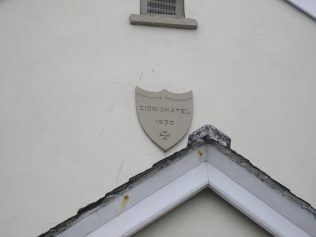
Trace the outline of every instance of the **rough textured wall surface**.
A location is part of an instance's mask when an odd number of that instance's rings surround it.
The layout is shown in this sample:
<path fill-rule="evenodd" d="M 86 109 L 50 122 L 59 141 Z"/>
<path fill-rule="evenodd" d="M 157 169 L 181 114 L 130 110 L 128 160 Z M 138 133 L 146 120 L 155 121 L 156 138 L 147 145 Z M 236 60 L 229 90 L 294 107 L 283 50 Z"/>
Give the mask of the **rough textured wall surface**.
<path fill-rule="evenodd" d="M 0 231 L 5 237 L 35 236 L 73 215 L 78 209 L 97 199 L 132 176 L 146 169 L 166 155 L 147 138 L 137 121 L 134 100 L 134 90 L 137 85 L 150 91 L 165 89 L 175 92 L 185 92 L 192 89 L 194 94 L 194 116 L 190 132 L 206 124 L 212 124 L 232 138 L 232 148 L 251 160 L 258 167 L 289 188 L 298 196 L 316 206 L 315 174 L 316 132 L 316 96 L 314 92 L 316 88 L 316 33 L 315 22 L 285 2 L 277 0 L 230 0 L 224 1 L 186 0 L 186 16 L 198 19 L 199 27 L 197 31 L 131 26 L 128 21 L 129 14 L 139 12 L 139 0 L 94 1 L 72 0 L 68 1 L 12 0 L 0 0 L 0 211 Z M 183 140 L 167 154 L 185 147 L 187 141 Z M 166 226 L 161 231 L 168 234 L 170 227 Z M 205 212 L 206 219 L 211 214 Z M 218 230 L 223 227 L 213 225 Z"/>

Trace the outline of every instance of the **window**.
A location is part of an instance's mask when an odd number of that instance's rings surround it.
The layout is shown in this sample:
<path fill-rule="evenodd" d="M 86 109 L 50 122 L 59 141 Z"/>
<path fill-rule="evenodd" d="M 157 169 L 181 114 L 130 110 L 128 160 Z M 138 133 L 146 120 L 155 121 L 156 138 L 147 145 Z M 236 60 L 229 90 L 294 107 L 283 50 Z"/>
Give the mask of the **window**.
<path fill-rule="evenodd" d="M 162 15 L 169 16 L 180 17 L 184 18 L 184 0 L 141 0 L 141 14 L 144 15 Z"/>
<path fill-rule="evenodd" d="M 155 26 L 176 28 L 189 29 L 196 29 L 198 25 L 197 21 L 195 19 L 185 18 L 184 7 L 184 0 L 140 0 L 140 15 L 135 14 L 131 14 L 129 18 L 132 25 L 140 25 Z"/>

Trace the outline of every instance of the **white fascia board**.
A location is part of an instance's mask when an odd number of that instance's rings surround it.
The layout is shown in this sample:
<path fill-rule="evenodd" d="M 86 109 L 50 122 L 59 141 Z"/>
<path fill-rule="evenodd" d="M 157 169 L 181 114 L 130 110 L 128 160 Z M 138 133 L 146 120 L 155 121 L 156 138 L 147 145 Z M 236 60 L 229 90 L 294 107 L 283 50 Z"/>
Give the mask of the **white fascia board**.
<path fill-rule="evenodd" d="M 296 225 L 260 199 L 248 191 L 243 187 L 228 176 L 207 162 L 203 162 L 198 166 L 157 191 L 153 193 L 140 202 L 114 218 L 86 237 L 101 237 L 105 236 L 118 237 L 122 237 L 131 236 L 161 216 L 174 208 L 203 189 L 207 187 L 214 191 L 220 196 L 269 232 L 275 236 L 298 237 L 310 237 L 312 236 Z"/>
<path fill-rule="evenodd" d="M 209 188 L 217 193 L 221 197 L 247 216 L 270 233 L 275 236 L 294 237 L 311 237 L 311 235 L 307 233 L 285 217 L 275 210 L 268 205 L 260 199 L 248 191 L 243 187 L 226 175 L 213 166 L 206 162 L 207 164 L 209 183 Z"/>
<path fill-rule="evenodd" d="M 86 237 L 102 237 L 106 236 L 117 237 L 130 236 L 138 231 L 158 218 L 205 188 L 208 184 L 208 180 L 206 163 L 202 162 L 199 166 L 184 174 L 177 179 L 146 198 L 129 209 L 119 215 Z"/>
<path fill-rule="evenodd" d="M 300 10 L 311 17 L 316 20 L 316 0 L 287 0 L 287 1 Z"/>
<path fill-rule="evenodd" d="M 161 168 L 155 169 L 148 174 L 146 174 L 138 181 L 131 186 L 126 188 L 123 192 L 114 196 L 112 201 L 104 203 L 85 213 L 74 223 L 58 235 L 58 237 L 84 237 L 122 213 L 122 215 L 126 215 L 128 210 L 136 204 L 143 201 L 148 197 L 159 190 L 193 169 L 206 160 L 206 145 L 196 150 L 190 152 L 183 157 L 179 157 L 169 165 Z M 159 208 L 162 208 L 162 203 L 159 202 L 154 204 Z M 109 236 L 113 237 L 116 235 L 111 235 Z M 146 210 L 142 210 L 141 213 Z"/>
<path fill-rule="evenodd" d="M 300 227 L 307 232 L 316 235 L 316 221 L 314 216 L 309 212 L 308 212 L 290 198 L 287 198 L 290 190 L 282 190 L 273 184 L 269 186 L 265 181 L 270 179 L 270 177 L 262 172 L 259 174 L 254 174 L 256 168 L 249 166 L 245 159 L 238 161 L 238 155 L 233 155 L 237 157 L 232 158 L 222 152 L 219 151 L 218 148 L 212 145 L 207 145 L 207 162 L 233 180 L 250 193 L 257 197 L 285 217 Z M 280 235 L 283 236 L 291 236 L 289 235 Z M 220 184 L 220 180 L 218 180 L 218 184 Z"/>
<path fill-rule="evenodd" d="M 98 201 L 80 210 L 77 215 L 67 220 L 41 235 L 41 237 L 94 237 L 109 236 L 113 237 L 130 236 L 159 217 L 177 206 L 204 188 L 208 187 L 217 193 L 223 198 L 273 235 L 291 237 L 297 236 L 304 237 L 311 236 L 316 237 L 316 210 L 303 200 L 299 199 L 287 189 L 250 163 L 247 159 L 230 149 L 230 138 L 212 126 L 207 125 L 190 135 L 188 147 L 157 163 L 150 169 L 132 178 L 125 184 L 112 191 Z"/>

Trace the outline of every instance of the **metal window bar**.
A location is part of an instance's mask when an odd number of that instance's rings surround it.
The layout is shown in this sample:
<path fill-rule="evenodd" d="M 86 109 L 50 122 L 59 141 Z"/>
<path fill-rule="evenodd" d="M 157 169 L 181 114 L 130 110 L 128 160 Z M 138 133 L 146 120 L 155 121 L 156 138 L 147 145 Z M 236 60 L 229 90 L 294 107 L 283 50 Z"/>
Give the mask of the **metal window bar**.
<path fill-rule="evenodd" d="M 168 15 L 176 15 L 176 0 L 148 0 L 147 5 L 147 13 L 149 14 Z"/>

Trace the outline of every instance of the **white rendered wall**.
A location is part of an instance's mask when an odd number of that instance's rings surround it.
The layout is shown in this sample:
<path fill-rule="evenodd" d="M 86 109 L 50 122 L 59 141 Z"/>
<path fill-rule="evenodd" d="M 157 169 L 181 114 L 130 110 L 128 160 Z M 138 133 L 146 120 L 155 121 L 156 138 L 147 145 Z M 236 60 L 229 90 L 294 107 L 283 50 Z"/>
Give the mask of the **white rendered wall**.
<path fill-rule="evenodd" d="M 161 230 L 168 228 L 165 232 L 165 236 L 179 237 L 186 236 L 216 236 L 220 237 L 231 236 L 244 236 L 267 237 L 271 237 L 271 235 L 246 217 L 240 212 L 222 199 L 209 189 L 206 189 L 171 212 L 167 214 L 157 221 L 148 226 L 133 236 L 134 237 L 161 237 Z M 199 221 L 192 221 L 192 216 L 197 220 Z M 208 225 L 208 229 L 204 227 Z M 218 228 L 220 226 L 223 228 Z"/>
<path fill-rule="evenodd" d="M 0 234 L 7 237 L 35 236 L 73 215 L 80 208 L 93 201 L 166 156 L 186 146 L 186 138 L 166 154 L 159 150 L 146 136 L 138 123 L 134 101 L 134 90 L 136 86 L 151 90 L 167 89 L 176 92 L 184 92 L 192 89 L 194 94 L 194 116 L 190 132 L 206 124 L 212 124 L 232 138 L 232 147 L 300 197 L 316 206 L 316 188 L 315 158 L 316 150 L 316 22 L 281 0 L 186 0 L 186 16 L 198 19 L 199 27 L 197 31 L 131 26 L 128 21 L 129 14 L 139 12 L 139 0 L 92 1 L 74 0 L 27 0 L 0 0 Z M 161 229 L 161 235 L 170 233 L 167 226 Z M 215 224 L 212 228 L 223 228 Z"/>

